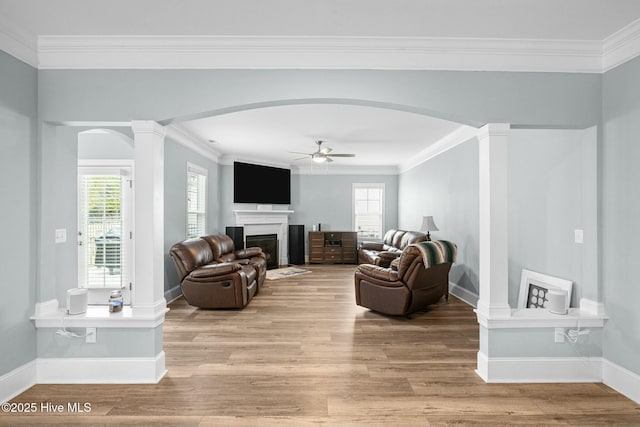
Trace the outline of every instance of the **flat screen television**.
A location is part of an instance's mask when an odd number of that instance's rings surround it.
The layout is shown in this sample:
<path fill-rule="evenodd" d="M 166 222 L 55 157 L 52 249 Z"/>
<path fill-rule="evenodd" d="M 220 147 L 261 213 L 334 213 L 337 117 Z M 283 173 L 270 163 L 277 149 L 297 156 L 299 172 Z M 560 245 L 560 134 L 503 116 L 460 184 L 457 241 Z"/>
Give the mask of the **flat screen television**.
<path fill-rule="evenodd" d="M 291 189 L 290 170 L 281 168 L 238 162 L 234 162 L 234 203 L 280 204 L 291 204 Z"/>

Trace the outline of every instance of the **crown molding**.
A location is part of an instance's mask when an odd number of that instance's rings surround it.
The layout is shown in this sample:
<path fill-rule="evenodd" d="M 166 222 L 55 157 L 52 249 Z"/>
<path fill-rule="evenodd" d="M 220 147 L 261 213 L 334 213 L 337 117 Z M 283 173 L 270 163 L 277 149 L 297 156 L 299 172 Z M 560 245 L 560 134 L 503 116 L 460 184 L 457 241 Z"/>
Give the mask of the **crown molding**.
<path fill-rule="evenodd" d="M 561 72 L 600 73 L 602 68 L 602 43 L 598 41 L 534 40 L 455 38 L 388 37 L 256 36 L 41 36 L 38 41 L 39 68 L 46 69 L 244 69 L 256 68 L 277 69 L 373 69 L 396 70 L 449 70 Z"/>
<path fill-rule="evenodd" d="M 608 71 L 640 55 L 640 18 L 603 40 L 602 68 L 602 72 Z"/>
<path fill-rule="evenodd" d="M 463 125 L 441 139 L 430 145 L 415 156 L 410 159 L 406 162 L 400 165 L 399 170 L 400 173 L 404 173 L 437 156 L 453 148 L 478 136 L 478 129 L 469 126 Z"/>
<path fill-rule="evenodd" d="M 398 175 L 399 172 L 397 166 L 377 166 L 373 165 L 369 166 L 347 166 L 322 164 L 317 166 L 308 165 L 306 166 L 298 166 L 292 167 L 292 174 L 301 175 Z"/>
<path fill-rule="evenodd" d="M 165 128 L 167 137 L 192 150 L 210 160 L 216 162 L 220 162 L 221 155 L 218 151 L 211 147 L 211 143 L 195 135 L 179 124 L 175 123 L 165 126 Z"/>
<path fill-rule="evenodd" d="M 305 163 L 290 164 L 278 162 L 268 161 L 262 159 L 244 156 L 230 155 L 222 155 L 219 160 L 219 164 L 227 166 L 231 166 L 236 161 L 290 169 L 292 174 L 297 175 L 397 175 L 399 172 L 397 166 L 381 165 L 370 165 L 366 166 L 358 165 L 337 165 L 333 163 L 314 164 L 310 161 Z"/>
<path fill-rule="evenodd" d="M 14 24 L 0 14 L 0 49 L 35 68 L 39 67 L 38 66 L 37 37 Z"/>
<path fill-rule="evenodd" d="M 15 24 L 5 17 L 0 16 L 0 49 L 34 67 L 42 69 L 249 69 L 256 68 L 279 69 L 351 69 L 497 71 L 602 73 L 640 55 L 640 18 L 603 40 L 568 40 L 397 37 L 261 36 L 37 36 Z"/>

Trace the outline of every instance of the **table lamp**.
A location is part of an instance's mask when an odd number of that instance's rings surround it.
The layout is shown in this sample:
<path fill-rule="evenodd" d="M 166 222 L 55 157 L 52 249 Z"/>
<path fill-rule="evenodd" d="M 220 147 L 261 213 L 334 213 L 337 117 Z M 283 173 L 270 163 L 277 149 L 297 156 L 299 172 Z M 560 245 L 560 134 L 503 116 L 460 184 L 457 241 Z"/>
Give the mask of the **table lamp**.
<path fill-rule="evenodd" d="M 426 231 L 427 239 L 427 241 L 431 241 L 430 232 L 431 231 L 439 231 L 439 230 L 435 224 L 433 218 L 433 216 L 423 216 L 423 219 L 422 224 L 420 230 L 422 231 Z"/>

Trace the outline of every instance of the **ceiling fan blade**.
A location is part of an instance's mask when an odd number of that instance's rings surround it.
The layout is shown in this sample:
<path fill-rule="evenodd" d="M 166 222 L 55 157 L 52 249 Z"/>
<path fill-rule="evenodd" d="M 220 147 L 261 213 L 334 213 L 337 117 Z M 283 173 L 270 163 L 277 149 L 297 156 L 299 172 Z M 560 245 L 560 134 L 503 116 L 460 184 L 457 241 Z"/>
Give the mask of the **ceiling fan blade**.
<path fill-rule="evenodd" d="M 288 153 L 293 154 L 299 154 L 308 156 L 312 155 L 310 153 L 298 152 L 288 151 Z"/>
<path fill-rule="evenodd" d="M 333 162 L 333 161 L 330 157 L 327 156 L 325 157 L 326 159 L 327 164 L 329 162 Z"/>
<path fill-rule="evenodd" d="M 332 149 L 328 147 L 325 147 L 321 149 L 320 148 L 319 153 L 321 153 L 325 155 L 329 154 L 332 150 Z"/>
<path fill-rule="evenodd" d="M 292 161 L 296 161 L 308 159 L 311 157 L 307 155 L 308 156 L 306 156 L 299 158 L 292 159 Z"/>
<path fill-rule="evenodd" d="M 327 154 L 328 157 L 356 157 L 356 155 L 354 154 Z"/>

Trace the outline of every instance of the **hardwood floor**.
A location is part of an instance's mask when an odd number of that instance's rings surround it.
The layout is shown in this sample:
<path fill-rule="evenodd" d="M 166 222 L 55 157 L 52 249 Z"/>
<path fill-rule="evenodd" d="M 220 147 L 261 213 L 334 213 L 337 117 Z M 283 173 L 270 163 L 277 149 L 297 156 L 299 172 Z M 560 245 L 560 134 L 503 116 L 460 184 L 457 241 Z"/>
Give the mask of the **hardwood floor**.
<path fill-rule="evenodd" d="M 448 303 L 442 301 L 428 311 L 413 315 L 411 319 L 386 317 L 356 306 L 354 301 L 353 278 L 354 266 L 308 266 L 314 273 L 268 282 L 264 289 L 244 310 L 208 311 L 188 306 L 182 298 L 171 304 L 163 330 L 168 373 L 157 385 L 37 385 L 17 397 L 13 402 L 91 402 L 93 411 L 86 415 L 0 415 L 0 425 L 64 425 L 281 426 L 512 426 L 516 425 L 539 426 L 640 426 L 640 406 L 602 384 L 485 384 L 474 372 L 478 347 L 478 327 L 472 308 L 452 297 Z"/>

